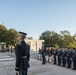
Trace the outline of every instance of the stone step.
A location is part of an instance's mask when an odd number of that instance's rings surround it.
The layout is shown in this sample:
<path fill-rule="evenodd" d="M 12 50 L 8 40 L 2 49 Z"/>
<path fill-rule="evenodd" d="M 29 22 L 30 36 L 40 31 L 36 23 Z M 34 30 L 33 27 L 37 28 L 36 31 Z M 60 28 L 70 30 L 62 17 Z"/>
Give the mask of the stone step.
<path fill-rule="evenodd" d="M 0 61 L 10 61 L 15 59 L 11 57 L 2 57 L 4 58 L 0 58 Z"/>
<path fill-rule="evenodd" d="M 10 58 L 12 56 L 0 56 L 0 59 L 6 58 Z"/>

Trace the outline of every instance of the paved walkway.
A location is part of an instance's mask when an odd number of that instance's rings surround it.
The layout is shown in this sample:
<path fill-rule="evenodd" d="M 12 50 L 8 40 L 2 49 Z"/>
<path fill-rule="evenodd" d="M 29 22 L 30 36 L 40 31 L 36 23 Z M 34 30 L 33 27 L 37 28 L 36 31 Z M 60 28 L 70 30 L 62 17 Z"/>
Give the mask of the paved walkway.
<path fill-rule="evenodd" d="M 28 75 L 76 75 L 76 70 L 71 70 L 71 69 L 63 68 L 64 67 L 56 66 L 57 65 L 49 64 L 49 63 L 46 63 L 46 65 L 43 65 L 41 64 L 41 61 L 32 58 L 30 59 L 30 65 L 31 67 L 29 68 L 29 72 Z M 12 54 L 12 57 L 11 56 L 9 56 L 11 54 L 7 53 L 3 55 L 3 54 L 0 53 L 0 75 L 15 75 L 14 64 L 15 64 L 15 59 Z M 5 57 L 2 57 L 2 56 L 5 56 Z M 1 59 L 4 59 L 4 60 L 1 60 Z M 12 60 L 11 58 L 13 58 Z M 6 58 L 7 60 L 5 60 Z M 9 59 L 8 58 L 9 58 Z M 10 59 L 11 59 L 11 60 Z"/>

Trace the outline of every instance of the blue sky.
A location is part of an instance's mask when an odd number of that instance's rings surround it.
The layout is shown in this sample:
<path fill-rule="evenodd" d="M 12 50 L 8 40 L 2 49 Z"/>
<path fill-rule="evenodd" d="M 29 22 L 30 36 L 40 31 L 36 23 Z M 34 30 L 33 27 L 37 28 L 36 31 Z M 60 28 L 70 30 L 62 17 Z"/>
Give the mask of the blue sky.
<path fill-rule="evenodd" d="M 18 31 L 22 31 L 27 33 L 30 38 L 31 35 L 34 39 L 38 39 L 42 32 L 46 31 L 47 30 L 53 31 L 52 30 L 58 33 L 61 31 L 66 30 L 68 30 L 72 35 L 76 33 L 76 0 L 0 0 L 0 23 L 4 23 L 4 24 L 8 29 L 13 28 L 17 30 Z"/>

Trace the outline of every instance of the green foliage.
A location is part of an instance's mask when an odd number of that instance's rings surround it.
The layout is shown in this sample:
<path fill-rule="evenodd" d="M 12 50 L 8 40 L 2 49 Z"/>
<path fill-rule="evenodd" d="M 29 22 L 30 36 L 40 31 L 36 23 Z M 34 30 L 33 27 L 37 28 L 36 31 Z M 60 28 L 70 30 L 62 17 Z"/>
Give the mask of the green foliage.
<path fill-rule="evenodd" d="M 33 39 L 33 37 L 28 37 L 28 39 Z"/>
<path fill-rule="evenodd" d="M 57 41 L 54 36 L 58 34 L 57 33 L 53 31 L 46 31 L 42 33 L 39 39 L 44 39 L 45 41 L 46 46 L 51 47 L 49 46 L 54 46 L 52 47 L 56 46 L 53 44 L 56 44 L 56 40 Z M 55 39 L 55 40 L 54 41 L 54 39 Z"/>
<path fill-rule="evenodd" d="M 39 39 L 41 39 L 45 40 L 46 46 L 55 47 L 57 48 L 62 47 L 67 47 L 76 48 L 76 34 L 73 36 L 71 36 L 70 32 L 65 30 L 63 31 L 61 31 L 60 34 L 57 33 L 53 31 L 46 31 L 42 33 Z"/>
<path fill-rule="evenodd" d="M 8 30 L 4 25 L 0 24 L 0 42 L 6 42 L 7 45 L 15 45 L 17 42 L 17 38 L 18 34 L 16 30 L 14 29 L 10 29 Z"/>
<path fill-rule="evenodd" d="M 4 25 L 0 24 L 0 42 L 6 42 L 6 39 L 5 38 L 7 33 L 7 29 Z"/>
<path fill-rule="evenodd" d="M 62 31 L 60 31 L 60 32 L 62 36 L 66 35 L 70 35 L 70 32 L 66 30 Z"/>
<path fill-rule="evenodd" d="M 17 42 L 17 38 L 18 34 L 16 30 L 14 29 L 10 29 L 8 30 L 7 39 L 7 43 L 10 45 L 15 45 Z"/>

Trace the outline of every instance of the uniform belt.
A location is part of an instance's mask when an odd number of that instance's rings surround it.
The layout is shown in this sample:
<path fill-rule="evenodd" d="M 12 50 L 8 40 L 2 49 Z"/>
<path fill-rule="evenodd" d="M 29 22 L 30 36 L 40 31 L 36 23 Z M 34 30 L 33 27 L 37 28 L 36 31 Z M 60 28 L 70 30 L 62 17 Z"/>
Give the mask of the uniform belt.
<path fill-rule="evenodd" d="M 22 58 L 27 58 L 27 56 L 23 56 Z"/>

